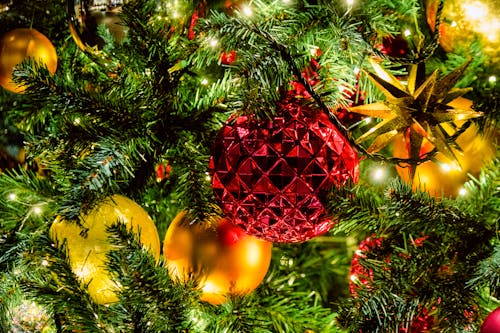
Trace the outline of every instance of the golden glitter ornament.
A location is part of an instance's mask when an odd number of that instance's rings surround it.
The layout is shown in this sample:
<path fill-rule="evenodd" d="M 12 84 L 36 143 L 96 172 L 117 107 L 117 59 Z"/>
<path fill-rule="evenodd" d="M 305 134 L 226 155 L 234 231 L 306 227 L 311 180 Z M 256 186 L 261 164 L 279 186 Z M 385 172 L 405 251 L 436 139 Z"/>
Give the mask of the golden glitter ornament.
<path fill-rule="evenodd" d="M 439 29 L 440 36 L 439 41 L 442 48 L 447 52 L 455 52 L 461 49 L 468 50 L 472 41 L 477 41 L 481 44 L 482 52 L 488 56 L 492 64 L 500 65 L 500 7 L 495 0 L 444 0 Z M 431 29 L 434 30 L 436 23 L 437 11 L 441 0 L 426 0 L 426 9 L 427 21 Z"/>
<path fill-rule="evenodd" d="M 457 160 L 454 152 L 451 147 L 453 143 L 452 135 L 443 129 L 443 124 L 471 119 L 482 116 L 482 113 L 473 110 L 470 101 L 460 96 L 471 90 L 467 88 L 453 88 L 465 70 L 468 64 L 464 64 L 445 76 L 438 78 L 438 70 L 434 71 L 429 77 L 425 78 L 425 64 L 421 63 L 410 67 L 407 83 L 404 84 L 372 59 L 371 64 L 377 74 L 367 73 L 370 79 L 386 97 L 386 101 L 352 107 L 349 111 L 372 117 L 383 119 L 357 139 L 357 143 L 372 141 L 367 151 L 371 153 L 377 152 L 393 141 L 397 136 L 402 134 L 409 135 L 411 144 L 409 158 L 416 161 L 420 160 L 420 149 L 424 139 L 429 142 L 440 152 L 453 161 Z"/>

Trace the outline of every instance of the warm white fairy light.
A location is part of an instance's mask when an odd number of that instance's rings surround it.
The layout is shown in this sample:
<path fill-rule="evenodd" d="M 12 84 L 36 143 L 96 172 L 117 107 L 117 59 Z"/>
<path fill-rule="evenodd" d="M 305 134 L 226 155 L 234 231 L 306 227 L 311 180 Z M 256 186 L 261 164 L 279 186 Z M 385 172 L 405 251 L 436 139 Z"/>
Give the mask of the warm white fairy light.
<path fill-rule="evenodd" d="M 207 181 L 211 181 L 211 177 L 208 171 L 207 173 L 206 171 L 205 176 L 205 180 Z"/>
<path fill-rule="evenodd" d="M 352 6 L 354 4 L 354 0 L 346 0 L 346 2 L 348 6 Z"/>
<path fill-rule="evenodd" d="M 201 81 L 201 84 L 204 85 L 208 85 L 208 80 L 205 78 L 204 77 Z"/>
<path fill-rule="evenodd" d="M 73 122 L 75 126 L 76 125 L 79 125 L 81 121 L 80 122 L 80 118 L 75 118 Z"/>
<path fill-rule="evenodd" d="M 407 28 L 404 32 L 404 36 L 407 37 L 411 35 L 412 34 L 410 30 L 408 29 Z"/>
<path fill-rule="evenodd" d="M 41 265 L 44 266 L 48 266 L 49 264 L 48 260 L 44 259 L 43 261 L 42 259 Z"/>
<path fill-rule="evenodd" d="M 252 16 L 253 14 L 252 8 L 249 6 L 247 5 L 242 8 L 242 13 L 246 16 Z"/>
<path fill-rule="evenodd" d="M 10 193 L 8 196 L 9 200 L 14 201 L 17 197 L 18 196 L 14 193 Z"/>
<path fill-rule="evenodd" d="M 365 124 L 369 124 L 372 120 L 372 118 L 370 117 L 368 117 L 364 119 Z"/>
<path fill-rule="evenodd" d="M 217 39 L 211 39 L 210 42 L 209 41 L 211 47 L 213 47 L 217 46 L 218 42 Z"/>
<path fill-rule="evenodd" d="M 358 276 L 355 274 L 351 274 L 350 276 L 350 280 L 354 283 L 360 282 L 359 281 Z"/>
<path fill-rule="evenodd" d="M 460 196 L 464 196 L 467 195 L 467 190 L 463 187 L 461 188 L 460 188 L 458 193 Z"/>
<path fill-rule="evenodd" d="M 42 210 L 40 206 L 37 206 L 33 207 L 33 213 L 37 215 L 40 215 L 42 212 Z"/>
<path fill-rule="evenodd" d="M 441 170 L 445 172 L 449 172 L 451 169 L 451 165 L 447 163 L 442 163 L 440 166 Z"/>
<path fill-rule="evenodd" d="M 490 83 L 495 83 L 496 81 L 496 76 L 493 75 L 489 77 L 488 80 Z"/>
<path fill-rule="evenodd" d="M 383 167 L 378 167 L 374 169 L 372 173 L 373 180 L 377 181 L 378 182 L 383 181 L 386 177 L 386 173 L 387 175 L 386 169 Z"/>
<path fill-rule="evenodd" d="M 354 74 L 357 75 L 360 73 L 360 68 L 357 66 L 356 66 L 353 71 Z"/>

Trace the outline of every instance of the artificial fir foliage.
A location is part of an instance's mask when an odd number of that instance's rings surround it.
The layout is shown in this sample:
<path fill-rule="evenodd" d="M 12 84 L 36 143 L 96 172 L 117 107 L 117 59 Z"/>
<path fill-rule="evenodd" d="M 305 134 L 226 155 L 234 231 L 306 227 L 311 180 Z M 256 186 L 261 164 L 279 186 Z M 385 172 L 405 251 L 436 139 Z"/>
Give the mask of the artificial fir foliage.
<path fill-rule="evenodd" d="M 498 241 L 499 192 L 500 176 L 497 144 L 499 109 L 498 62 L 490 40 L 498 37 L 498 26 L 492 18 L 498 9 L 491 0 L 477 0 L 479 12 L 461 6 L 460 20 L 469 15 L 472 23 L 481 14 L 489 29 L 473 29 L 468 46 L 447 48 L 440 35 L 444 2 L 435 0 L 429 13 L 426 0 L 365 0 L 343 1 L 312 0 L 186 1 L 129 0 L 120 7 L 119 20 L 126 37 L 116 40 L 111 27 L 97 26 L 98 47 L 82 47 L 83 32 L 70 31 L 67 6 L 93 1 L 35 0 L 0 0 L 0 35 L 19 29 L 36 29 L 50 40 L 58 55 L 56 73 L 35 59 L 26 59 L 13 70 L 14 80 L 25 87 L 23 95 L 0 89 L 0 332 L 423 332 L 473 332 L 490 329 L 500 303 L 500 245 Z M 218 132 L 231 118 L 254 119 L 256 123 L 271 123 L 278 118 L 279 104 L 287 98 L 327 119 L 343 138 L 342 142 L 359 155 L 359 182 L 321 189 L 322 211 L 335 222 L 327 232 L 293 244 L 273 243 L 269 267 L 260 285 L 250 293 L 227 295 L 226 301 L 217 305 L 205 303 L 197 277 L 178 279 L 168 275 L 169 257 L 163 252 L 158 260 L 125 225 L 102 220 L 109 247 L 105 269 L 116 285 L 115 303 L 98 304 L 72 268 L 70 242 L 55 243 L 48 232 L 58 216 L 61 222 L 86 232 L 80 218 L 92 213 L 107 197 L 118 195 L 130 198 L 151 217 L 162 243 L 175 216 L 184 211 L 192 228 L 225 214 L 213 193 L 209 163 Z M 466 129 L 473 127 L 478 141 L 486 133 L 492 157 L 471 173 L 457 194 L 440 196 L 400 180 L 397 168 L 430 162 L 440 166 L 436 151 L 444 150 L 471 160 L 459 139 Z M 421 157 L 418 143 L 404 155 L 393 154 L 395 146 L 387 139 L 381 146 L 370 130 L 383 123 L 376 117 L 349 113 L 350 106 L 377 105 L 403 117 L 404 127 L 384 128 L 383 134 L 416 127 L 412 119 L 421 119 L 421 132 L 431 144 Z M 370 81 L 371 63 L 380 64 L 402 90 L 410 92 L 387 100 L 377 87 L 385 78 Z M 439 112 L 456 115 L 449 121 L 454 130 L 447 133 L 428 106 L 439 105 Z M 461 95 L 471 102 L 462 111 L 445 107 L 449 98 Z M 297 126 L 285 140 L 308 144 Z M 284 199 L 273 206 L 280 219 L 290 212 Z M 278 192 L 261 187 L 258 194 L 265 197 Z M 367 237 L 378 240 L 374 246 L 360 246 Z M 451 80 L 428 79 L 436 71 Z M 245 192 L 231 187 L 231 195 L 238 198 Z M 463 113 L 472 114 L 461 131 Z M 239 255 L 251 263 L 251 250 Z M 234 173 L 234 179 L 256 176 Z M 263 137 L 268 128 L 254 129 Z M 418 92 L 419 85 L 429 85 L 429 89 Z M 274 177 L 263 168 L 264 179 Z M 300 234 L 301 226 L 288 225 Z M 269 221 L 259 221 L 263 226 L 272 227 Z M 433 92 L 443 92 L 433 101 Z"/>

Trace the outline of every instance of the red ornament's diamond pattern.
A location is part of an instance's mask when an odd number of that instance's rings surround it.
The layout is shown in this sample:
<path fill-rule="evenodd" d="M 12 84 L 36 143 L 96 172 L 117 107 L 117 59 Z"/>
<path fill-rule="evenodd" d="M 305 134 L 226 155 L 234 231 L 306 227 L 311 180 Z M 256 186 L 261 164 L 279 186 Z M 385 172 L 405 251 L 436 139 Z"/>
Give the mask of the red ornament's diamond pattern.
<path fill-rule="evenodd" d="M 216 140 L 210 162 L 210 168 L 214 193 L 226 215 L 248 233 L 272 242 L 301 242 L 328 231 L 333 224 L 324 206 L 328 190 L 334 185 L 339 187 L 350 181 L 357 182 L 359 175 L 359 161 L 355 151 L 323 112 L 315 112 L 295 99 L 278 104 L 279 112 L 272 120 L 258 121 L 252 117 L 244 116 L 230 119 L 221 130 Z"/>

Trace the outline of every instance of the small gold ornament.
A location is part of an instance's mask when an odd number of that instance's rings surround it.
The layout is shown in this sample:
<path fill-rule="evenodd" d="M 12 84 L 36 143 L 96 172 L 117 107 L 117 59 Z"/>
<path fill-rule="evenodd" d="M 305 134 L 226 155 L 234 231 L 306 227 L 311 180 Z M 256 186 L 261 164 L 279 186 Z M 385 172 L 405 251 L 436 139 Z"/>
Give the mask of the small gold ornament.
<path fill-rule="evenodd" d="M 163 246 L 163 254 L 166 260 L 169 274 L 175 279 L 185 282 L 195 278 L 201 291 L 200 299 L 214 305 L 218 305 L 227 301 L 229 295 L 247 295 L 258 287 L 266 275 L 271 261 L 272 243 L 257 238 L 247 234 L 239 227 L 230 224 L 228 220 L 220 217 L 216 217 L 199 223 L 193 223 L 185 212 L 181 211 L 170 224 L 166 234 Z"/>
<path fill-rule="evenodd" d="M 50 74 L 55 74 L 57 67 L 57 54 L 55 48 L 51 42 L 46 36 L 34 29 L 22 28 L 24 29 L 15 29 L 3 34 L 0 40 L 0 85 L 7 90 L 17 93 L 23 93 L 27 87 L 18 84 L 12 80 L 13 69 L 29 57 L 40 64 L 46 66 Z"/>
<path fill-rule="evenodd" d="M 372 141 L 367 150 L 370 153 L 375 153 L 391 143 L 397 136 L 402 134 L 409 135 L 411 144 L 409 159 L 417 161 L 421 159 L 420 154 L 421 146 L 424 139 L 429 142 L 440 152 L 453 161 L 457 161 L 454 151 L 453 133 L 448 133 L 443 127 L 443 123 L 448 123 L 467 120 L 482 116 L 482 113 L 472 109 L 470 100 L 460 97 L 471 89 L 469 88 L 453 88 L 467 67 L 467 63 L 459 67 L 452 72 L 438 79 L 438 70 L 434 71 L 429 77 L 425 78 L 425 64 L 411 65 L 407 82 L 405 85 L 372 59 L 371 63 L 377 74 L 367 73 L 370 79 L 386 97 L 386 101 L 352 107 L 350 111 L 370 117 L 383 119 L 375 125 L 357 139 L 357 143 Z"/>

